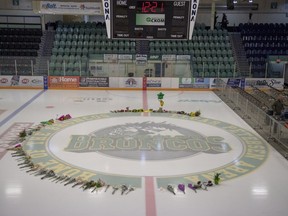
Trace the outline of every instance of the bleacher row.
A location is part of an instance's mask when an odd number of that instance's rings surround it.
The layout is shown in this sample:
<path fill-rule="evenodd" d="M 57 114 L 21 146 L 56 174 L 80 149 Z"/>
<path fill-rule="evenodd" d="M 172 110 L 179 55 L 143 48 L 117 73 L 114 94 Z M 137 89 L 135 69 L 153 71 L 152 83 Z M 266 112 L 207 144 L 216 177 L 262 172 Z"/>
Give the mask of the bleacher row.
<path fill-rule="evenodd" d="M 68 75 L 78 74 L 80 67 L 82 72 L 87 72 L 87 62 L 90 55 L 101 54 L 136 54 L 136 43 L 132 40 L 115 40 L 107 39 L 105 25 L 101 24 L 88 22 L 89 23 L 74 23 L 66 24 L 60 23 L 57 28 L 49 68 L 52 75 L 59 74 L 64 67 Z M 211 30 L 206 30 L 205 25 L 198 23 L 195 27 L 192 40 L 185 41 L 161 40 L 149 41 L 149 55 L 156 55 L 174 54 L 179 55 L 192 55 L 192 65 L 194 76 L 203 76 L 203 69 L 206 70 L 205 76 L 214 76 L 218 74 L 222 77 L 227 76 L 231 76 L 234 74 L 235 64 L 229 38 L 228 32 L 221 29 Z"/>
<path fill-rule="evenodd" d="M 69 74 L 86 73 L 89 57 L 93 55 L 114 54 L 136 54 L 136 42 L 133 40 L 112 40 L 107 38 L 105 24 L 100 22 L 78 22 L 66 24 L 59 22 L 56 31 L 49 67 L 51 74 L 63 74 L 63 70 L 67 70 Z M 234 58 L 229 36 L 227 30 L 217 29 L 213 30 L 207 29 L 204 24 L 196 24 L 193 34 L 192 40 L 182 41 L 165 40 L 149 42 L 149 54 L 152 55 L 174 54 L 179 55 L 191 55 L 191 65 L 193 76 L 205 76 L 212 77 L 216 75 L 222 77 L 237 75 Z M 239 27 L 241 33 L 243 44 L 246 50 L 248 60 L 253 63 L 251 68 L 256 71 L 261 71 L 265 70 L 265 64 L 268 55 L 279 55 L 288 54 L 288 25 L 280 24 L 240 24 Z M 41 29 L 0 29 L 0 56 L 37 56 L 42 33 Z"/>
<path fill-rule="evenodd" d="M 39 45 L 41 42 L 42 30 L 40 29 L 33 29 L 11 28 L 0 28 L 0 55 L 3 56 L 37 56 L 37 50 L 39 49 Z"/>
<path fill-rule="evenodd" d="M 248 60 L 252 65 L 252 70 L 256 73 L 260 73 L 265 71 L 267 58 L 270 55 L 288 55 L 288 24 L 279 24 L 267 23 L 263 24 L 251 23 L 239 24 L 239 29 L 241 33 L 242 42 L 245 49 Z"/>

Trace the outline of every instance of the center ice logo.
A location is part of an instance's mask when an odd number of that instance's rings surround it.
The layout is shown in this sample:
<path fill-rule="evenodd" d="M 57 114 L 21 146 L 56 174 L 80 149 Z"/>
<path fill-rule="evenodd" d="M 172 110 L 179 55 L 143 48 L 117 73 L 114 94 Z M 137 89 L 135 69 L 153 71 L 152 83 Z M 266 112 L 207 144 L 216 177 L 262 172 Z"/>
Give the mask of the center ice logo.
<path fill-rule="evenodd" d="M 185 157 L 186 156 L 190 156 L 198 153 L 217 154 L 229 152 L 231 148 L 224 140 L 224 138 L 217 136 L 205 136 L 195 131 L 180 127 L 166 122 L 158 123 L 148 121 L 140 123 L 128 123 L 114 126 L 98 130 L 93 132 L 88 135 L 72 135 L 69 143 L 64 151 L 81 153 L 90 152 L 97 152 L 116 157 L 139 160 L 143 159 L 148 160 L 161 160 Z"/>

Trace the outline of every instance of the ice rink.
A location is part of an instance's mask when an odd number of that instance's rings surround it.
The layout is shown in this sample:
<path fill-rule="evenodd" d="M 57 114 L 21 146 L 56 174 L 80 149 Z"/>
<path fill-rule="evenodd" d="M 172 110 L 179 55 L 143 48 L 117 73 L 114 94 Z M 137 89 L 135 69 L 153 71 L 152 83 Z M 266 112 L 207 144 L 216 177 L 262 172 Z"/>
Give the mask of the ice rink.
<path fill-rule="evenodd" d="M 215 215 L 232 216 L 283 216 L 288 215 L 288 162 L 211 91 L 164 91 L 164 104 L 163 109 L 171 111 L 183 111 L 188 113 L 201 110 L 201 117 L 193 117 L 171 113 L 148 112 L 148 109 L 158 110 L 160 105 L 156 95 L 161 91 L 47 90 L 12 90 L 0 89 L 0 96 L 0 211 L 0 216 L 16 216 L 20 215 L 39 216 L 63 215 L 76 216 L 104 215 L 115 216 L 121 215 L 154 216 L 189 216 L 193 215 L 208 216 Z M 36 162 L 59 173 L 86 178 L 101 179 L 112 185 L 127 184 L 135 187 L 135 191 L 121 195 L 121 189 L 112 194 L 112 186 L 106 192 L 102 190 L 92 193 L 91 189 L 84 191 L 78 187 L 56 183 L 51 180 L 41 180 L 41 176 L 34 176 L 19 168 L 17 158 L 11 156 L 11 151 L 5 151 L 16 139 L 21 130 L 37 125 L 42 121 L 53 119 L 69 113 L 73 118 L 62 122 L 58 122 L 36 133 L 24 145 Z M 186 186 L 190 184 L 211 179 L 216 172 L 221 173 L 222 180 L 219 185 L 195 192 Z M 170 184 L 176 187 L 180 184 L 185 184 L 185 194 L 178 190 L 175 195 L 165 189 Z M 109 111 L 132 109 L 145 109 L 142 113 L 127 112 L 113 113 Z"/>

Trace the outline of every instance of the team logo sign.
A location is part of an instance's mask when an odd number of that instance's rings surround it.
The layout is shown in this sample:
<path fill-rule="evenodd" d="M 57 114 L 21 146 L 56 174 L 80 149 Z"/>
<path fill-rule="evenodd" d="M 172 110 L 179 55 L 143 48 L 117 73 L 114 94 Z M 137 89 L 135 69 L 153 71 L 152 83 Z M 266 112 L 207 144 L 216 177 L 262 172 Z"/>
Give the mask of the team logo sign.
<path fill-rule="evenodd" d="M 65 151 L 78 153 L 91 152 L 99 152 L 116 157 L 140 160 L 145 155 L 145 160 L 166 160 L 184 157 L 198 153 L 217 154 L 227 152 L 231 150 L 230 146 L 224 142 L 224 138 L 217 136 L 206 136 L 201 134 L 196 131 L 191 130 L 174 125 L 167 122 L 159 122 L 145 121 L 140 123 L 139 122 L 122 124 L 102 129 L 95 131 L 88 135 L 72 135 L 71 140 Z"/>
<path fill-rule="evenodd" d="M 148 117 L 138 113 L 111 113 L 107 114 L 98 114 L 76 118 L 54 124 L 46 127 L 28 139 L 24 148 L 31 156 L 33 161 L 49 169 L 53 169 L 58 175 L 80 176 L 84 179 L 101 179 L 112 184 L 120 181 L 141 187 L 141 176 L 152 176 L 157 177 L 158 187 L 173 183 L 213 179 L 215 172 L 220 172 L 223 180 L 228 180 L 250 172 L 260 166 L 267 159 L 268 147 L 263 140 L 249 131 L 228 123 L 201 117 L 192 117 L 168 113 L 151 113 Z M 170 169 L 163 169 L 163 164 Z"/>

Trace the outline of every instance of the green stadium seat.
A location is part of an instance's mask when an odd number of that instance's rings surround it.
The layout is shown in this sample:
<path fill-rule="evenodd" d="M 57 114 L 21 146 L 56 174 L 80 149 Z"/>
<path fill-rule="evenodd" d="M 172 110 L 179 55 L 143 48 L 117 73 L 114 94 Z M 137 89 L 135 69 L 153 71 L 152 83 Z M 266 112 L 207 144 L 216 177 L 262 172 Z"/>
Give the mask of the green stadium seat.
<path fill-rule="evenodd" d="M 73 46 L 70 50 L 70 54 L 75 55 L 76 53 L 76 48 L 74 47 Z"/>
<path fill-rule="evenodd" d="M 66 40 L 71 42 L 73 39 L 73 35 L 74 34 L 70 33 L 68 34 L 67 35 Z"/>
<path fill-rule="evenodd" d="M 70 47 L 69 49 L 68 47 L 64 49 L 64 54 L 65 54 L 69 55 L 70 53 Z"/>

